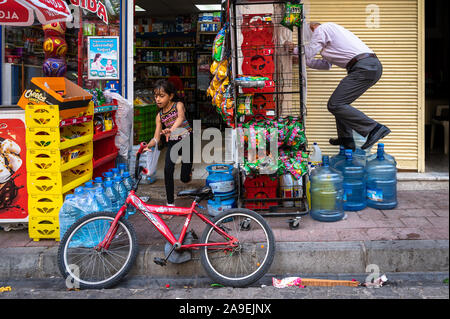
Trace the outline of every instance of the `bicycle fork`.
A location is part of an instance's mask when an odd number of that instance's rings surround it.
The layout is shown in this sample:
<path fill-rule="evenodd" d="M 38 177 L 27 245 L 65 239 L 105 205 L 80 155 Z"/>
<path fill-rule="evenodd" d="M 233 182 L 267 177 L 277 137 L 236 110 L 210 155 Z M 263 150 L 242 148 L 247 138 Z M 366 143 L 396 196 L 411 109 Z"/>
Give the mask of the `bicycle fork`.
<path fill-rule="evenodd" d="M 127 209 L 127 205 L 124 205 L 119 211 L 116 215 L 107 232 L 104 238 L 95 248 L 95 250 L 99 251 L 103 249 L 107 250 L 109 247 L 113 238 L 116 235 L 119 223 L 120 218 L 125 215 Z"/>

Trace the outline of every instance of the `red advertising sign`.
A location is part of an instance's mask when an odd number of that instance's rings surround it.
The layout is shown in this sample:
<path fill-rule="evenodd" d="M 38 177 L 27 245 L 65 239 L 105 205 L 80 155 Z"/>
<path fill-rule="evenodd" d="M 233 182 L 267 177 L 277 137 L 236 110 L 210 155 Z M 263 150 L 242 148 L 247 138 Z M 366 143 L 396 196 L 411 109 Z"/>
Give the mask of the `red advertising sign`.
<path fill-rule="evenodd" d="M 71 0 L 71 4 L 87 10 L 97 15 L 104 23 L 108 24 L 109 20 L 106 7 L 100 0 Z"/>
<path fill-rule="evenodd" d="M 23 5 L 18 3 L 14 0 L 0 0 L 0 24 L 4 25 L 27 26 L 33 24 L 34 19 L 33 10 Z"/>

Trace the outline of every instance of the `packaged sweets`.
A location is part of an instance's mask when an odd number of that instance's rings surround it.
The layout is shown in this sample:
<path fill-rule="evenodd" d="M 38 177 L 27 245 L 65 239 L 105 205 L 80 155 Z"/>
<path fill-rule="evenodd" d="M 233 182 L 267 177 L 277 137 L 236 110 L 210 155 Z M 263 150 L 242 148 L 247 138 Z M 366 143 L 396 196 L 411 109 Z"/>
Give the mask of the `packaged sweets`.
<path fill-rule="evenodd" d="M 213 51 L 212 56 L 215 61 L 222 61 L 224 57 L 225 50 L 224 48 L 226 35 L 228 30 L 228 24 L 225 24 L 225 25 L 219 32 L 216 36 L 216 37 L 213 44 Z"/>
<path fill-rule="evenodd" d="M 302 15 L 303 5 L 301 4 L 293 4 L 289 2 L 287 4 L 286 2 L 285 14 L 283 19 L 281 23 L 284 26 L 288 28 L 292 31 L 294 26 L 300 27 L 302 23 Z"/>
<path fill-rule="evenodd" d="M 238 115 L 253 115 L 252 107 L 253 103 L 253 94 L 245 94 L 241 96 L 239 96 L 238 101 L 238 111 L 237 109 Z"/>

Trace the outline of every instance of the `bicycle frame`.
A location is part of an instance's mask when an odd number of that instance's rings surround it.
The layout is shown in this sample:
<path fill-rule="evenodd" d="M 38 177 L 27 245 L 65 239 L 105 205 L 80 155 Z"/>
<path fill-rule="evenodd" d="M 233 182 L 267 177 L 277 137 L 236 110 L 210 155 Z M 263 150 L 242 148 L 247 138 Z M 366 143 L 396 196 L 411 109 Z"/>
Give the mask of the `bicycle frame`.
<path fill-rule="evenodd" d="M 157 230 L 161 233 L 172 246 L 178 244 L 180 249 L 198 249 L 201 247 L 207 247 L 214 248 L 218 246 L 225 246 L 229 248 L 237 247 L 238 239 L 226 233 L 225 231 L 218 227 L 202 214 L 197 212 L 195 209 L 198 203 L 194 200 L 190 208 L 172 207 L 146 204 L 136 195 L 134 190 L 131 190 L 124 205 L 120 209 L 117 214 L 102 242 L 96 247 L 97 250 L 104 249 L 108 249 L 112 239 L 114 237 L 118 227 L 118 223 L 121 217 L 125 216 L 128 205 L 132 205 L 134 207 L 147 218 L 148 221 L 155 226 Z M 207 224 L 211 225 L 218 233 L 228 240 L 228 241 L 218 243 L 202 244 L 196 244 L 182 245 L 186 233 L 194 214 Z M 180 236 L 177 240 L 165 222 L 161 219 L 160 214 L 165 215 L 182 216 L 186 216 L 186 218 Z"/>

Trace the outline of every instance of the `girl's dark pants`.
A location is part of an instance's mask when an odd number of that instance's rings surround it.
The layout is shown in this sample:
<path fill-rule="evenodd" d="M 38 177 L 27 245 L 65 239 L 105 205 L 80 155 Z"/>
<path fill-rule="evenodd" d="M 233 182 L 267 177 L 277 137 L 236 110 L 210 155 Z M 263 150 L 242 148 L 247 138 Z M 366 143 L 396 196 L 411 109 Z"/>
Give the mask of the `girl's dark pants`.
<path fill-rule="evenodd" d="M 178 156 L 182 156 L 181 173 L 180 180 L 184 183 L 188 183 L 191 179 L 191 175 L 193 164 L 193 134 L 189 134 L 189 137 L 186 137 L 179 141 L 169 141 L 167 145 L 167 150 L 165 158 L 165 165 L 164 174 L 166 191 L 167 203 L 172 205 L 174 202 L 174 176 L 175 164 L 174 159 L 176 161 L 178 157 L 176 155 L 172 159 L 170 155 L 173 147 L 179 147 Z M 188 147 L 180 147 L 180 146 L 184 144 L 177 145 L 177 143 L 189 143 Z M 189 154 L 183 154 L 183 150 L 189 150 Z M 187 156 L 190 160 L 185 161 Z"/>

